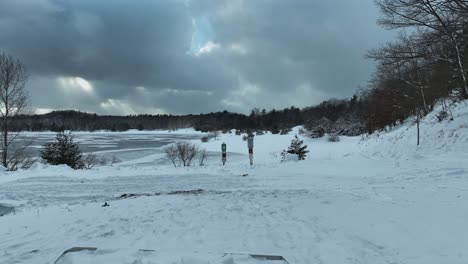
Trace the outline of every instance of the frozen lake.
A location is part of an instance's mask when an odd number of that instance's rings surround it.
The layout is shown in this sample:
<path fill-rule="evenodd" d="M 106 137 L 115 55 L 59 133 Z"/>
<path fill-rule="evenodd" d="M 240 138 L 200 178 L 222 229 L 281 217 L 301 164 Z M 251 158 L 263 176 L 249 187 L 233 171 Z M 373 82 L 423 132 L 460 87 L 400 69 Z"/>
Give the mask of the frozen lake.
<path fill-rule="evenodd" d="M 180 141 L 198 139 L 203 135 L 198 133 L 156 132 L 132 131 L 123 133 L 113 132 L 100 132 L 96 133 L 82 132 L 78 132 L 74 133 L 74 141 L 78 143 L 83 153 L 95 153 L 98 157 L 102 157 L 108 160 L 114 159 L 118 161 L 124 161 L 137 159 L 145 157 L 155 154 L 162 154 L 163 146 Z M 30 132 L 23 135 L 24 142 L 32 142 L 27 150 L 31 156 L 35 157 L 39 156 L 41 150 L 44 144 L 53 142 L 56 134 L 51 132 L 38 132 L 34 133 Z"/>

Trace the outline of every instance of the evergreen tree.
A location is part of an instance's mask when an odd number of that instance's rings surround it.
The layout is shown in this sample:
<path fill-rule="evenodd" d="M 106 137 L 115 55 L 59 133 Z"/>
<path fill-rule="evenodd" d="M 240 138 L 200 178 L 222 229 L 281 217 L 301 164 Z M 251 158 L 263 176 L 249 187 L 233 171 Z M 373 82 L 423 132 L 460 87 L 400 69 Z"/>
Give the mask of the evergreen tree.
<path fill-rule="evenodd" d="M 55 142 L 45 144 L 41 153 L 41 158 L 47 162 L 48 164 L 55 165 L 65 164 L 74 169 L 83 169 L 84 167 L 82 158 L 82 154 L 78 144 L 73 142 L 73 136 L 71 132 L 67 133 L 63 132 L 59 132 L 56 134 L 56 138 Z"/>
<path fill-rule="evenodd" d="M 300 140 L 297 135 L 296 135 L 294 139 L 292 140 L 287 152 L 291 154 L 295 154 L 298 156 L 298 160 L 305 160 L 306 155 L 309 151 L 305 149 L 307 149 L 307 145 L 303 145 L 303 140 Z"/>

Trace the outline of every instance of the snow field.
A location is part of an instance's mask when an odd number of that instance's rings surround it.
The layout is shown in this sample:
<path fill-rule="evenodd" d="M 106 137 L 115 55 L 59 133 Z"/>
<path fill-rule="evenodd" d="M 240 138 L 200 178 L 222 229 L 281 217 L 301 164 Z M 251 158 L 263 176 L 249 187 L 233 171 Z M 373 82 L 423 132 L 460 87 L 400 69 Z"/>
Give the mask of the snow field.
<path fill-rule="evenodd" d="M 264 135 L 255 137 L 254 166 L 248 166 L 247 143 L 233 134 L 226 134 L 208 143 L 186 137 L 209 151 L 210 156 L 205 167 L 175 168 L 166 162 L 160 148 L 155 148 L 153 153 L 89 171 L 75 171 L 62 166 L 52 167 L 39 164 L 30 171 L 0 172 L 0 203 L 16 206 L 15 213 L 0 217 L 0 263 L 51 263 L 66 249 L 77 246 L 96 247 L 114 252 L 122 263 L 189 263 L 182 257 L 196 253 L 207 258 L 191 259 L 194 263 L 225 263 L 211 259 L 208 255 L 228 252 L 282 255 L 291 263 L 406 263 L 411 264 L 468 263 L 468 230 L 465 223 L 468 218 L 468 172 L 467 153 L 468 105 L 463 101 L 453 109 L 455 121 L 436 122 L 432 113 L 421 122 L 422 135 L 421 146 L 415 147 L 415 128 L 408 122 L 392 131 L 364 139 L 357 137 L 342 137 L 339 143 L 330 143 L 325 139 L 304 139 L 310 150 L 307 160 L 280 162 L 280 152 L 288 146 L 298 128 L 288 135 Z M 158 253 L 159 261 L 128 253 L 140 249 L 151 249 Z M 221 166 L 221 142 L 227 142 L 228 158 L 226 166 Z M 122 199 L 117 198 L 124 193 L 145 194 L 151 195 Z M 174 190 L 205 190 L 189 194 L 168 194 Z M 157 132 L 152 135 L 167 139 L 167 133 Z M 110 206 L 100 207 L 107 201 Z M 109 150 L 108 154 L 121 150 Z"/>

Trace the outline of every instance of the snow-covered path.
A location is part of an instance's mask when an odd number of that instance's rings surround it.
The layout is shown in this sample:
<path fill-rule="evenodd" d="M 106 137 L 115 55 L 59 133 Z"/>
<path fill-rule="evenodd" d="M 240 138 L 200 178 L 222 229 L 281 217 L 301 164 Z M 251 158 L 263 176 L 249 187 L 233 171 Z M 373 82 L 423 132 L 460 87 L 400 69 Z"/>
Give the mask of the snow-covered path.
<path fill-rule="evenodd" d="M 119 177 L 96 179 L 78 179 L 59 177 L 34 177 L 3 184 L 0 188 L 4 199 L 20 200 L 25 199 L 29 202 L 16 214 L 0 218 L 1 248 L 0 263 L 49 263 L 66 249 L 75 246 L 95 246 L 107 248 L 143 248 L 166 252 L 248 252 L 283 255 L 292 263 L 443 263 L 463 263 L 467 259 L 466 246 L 468 242 L 467 233 L 464 229 L 468 213 L 460 209 L 468 203 L 468 188 L 455 179 L 447 182 L 448 177 L 460 173 L 460 169 L 446 169 L 436 177 L 420 180 L 402 169 L 394 176 L 397 180 L 386 177 L 376 178 L 336 175 L 324 169 L 322 174 L 271 174 L 279 168 L 260 167 L 254 174 L 245 177 L 235 174 L 224 176 L 213 174 L 168 175 Z M 162 191 L 204 189 L 206 193 L 187 195 L 165 195 L 114 200 L 122 193 L 152 193 Z M 374 161 L 361 159 L 361 166 L 371 167 Z M 110 207 L 100 207 L 106 200 L 110 203 Z M 322 162 L 322 166 L 332 170 L 330 164 Z M 303 171 L 313 168 L 304 164 Z"/>
<path fill-rule="evenodd" d="M 222 190 L 221 186 L 229 186 L 229 188 L 240 188 L 244 186 L 240 180 L 233 177 L 213 177 L 212 175 L 194 174 L 193 175 L 176 177 L 173 175 L 147 175 L 120 177 L 113 177 L 98 179 L 75 179 L 56 176 L 28 178 L 3 184 L 0 188 L 2 199 L 28 201 L 24 206 L 39 207 L 54 205 L 66 204 L 71 205 L 83 203 L 112 200 L 123 194 L 151 194 L 170 191 L 203 189 L 206 190 Z"/>

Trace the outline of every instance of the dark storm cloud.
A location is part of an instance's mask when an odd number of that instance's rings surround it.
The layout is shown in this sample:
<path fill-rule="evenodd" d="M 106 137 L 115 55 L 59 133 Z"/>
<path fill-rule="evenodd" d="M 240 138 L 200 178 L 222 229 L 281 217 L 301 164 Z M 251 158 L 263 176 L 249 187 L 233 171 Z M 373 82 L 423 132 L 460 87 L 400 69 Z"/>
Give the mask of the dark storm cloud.
<path fill-rule="evenodd" d="M 290 105 L 303 106 L 313 104 L 332 96 L 347 97 L 360 85 L 365 84 L 373 65 L 363 59 L 364 52 L 389 37 L 374 24 L 377 14 L 372 1 L 269 0 L 244 1 L 240 0 L 78 0 L 1 0 L 0 8 L 0 48 L 23 60 L 30 67 L 32 75 L 29 87 L 33 96 L 32 101 L 36 107 L 59 109 L 73 108 L 104 113 L 136 113 L 165 111 L 179 113 L 216 111 L 225 109 L 246 112 L 254 106 L 278 108 Z M 193 33 L 204 34 L 204 28 L 196 28 L 193 23 L 201 16 L 209 27 L 211 42 L 199 52 L 191 53 Z"/>
<path fill-rule="evenodd" d="M 252 49 L 252 53 L 248 56 L 232 58 L 238 69 L 250 81 L 261 85 L 269 90 L 282 90 L 289 89 L 304 82 L 308 82 L 318 89 L 335 96 L 349 96 L 358 85 L 365 84 L 365 79 L 371 68 L 370 62 L 363 60 L 363 56 L 367 49 L 374 47 L 381 41 L 388 37 L 388 33 L 378 29 L 375 23 L 377 13 L 372 1 L 350 1 L 346 0 L 332 1 L 278 1 L 258 0 L 256 1 L 232 1 L 228 4 L 219 4 L 213 9 L 214 1 L 205 1 L 197 6 L 198 12 L 203 12 L 204 8 L 213 14 L 212 19 L 214 30 L 218 33 L 217 40 L 222 45 L 239 42 Z"/>
<path fill-rule="evenodd" d="M 182 1 L 147 1 L 110 0 L 106 1 L 81 0 L 79 1 L 51 1 L 56 7 L 55 11 L 41 17 L 41 20 L 34 23 L 28 19 L 28 14 L 18 19 L 14 27 L 2 31 L 2 35 L 12 53 L 19 54 L 38 74 L 60 74 L 73 76 L 78 75 L 86 79 L 115 81 L 119 83 L 131 85 L 137 84 L 142 85 L 153 84 L 157 80 L 162 87 L 171 84 L 174 80 L 172 71 L 176 71 L 177 66 L 184 63 L 180 57 L 185 55 L 190 43 L 192 29 L 190 15 L 187 9 Z"/>

